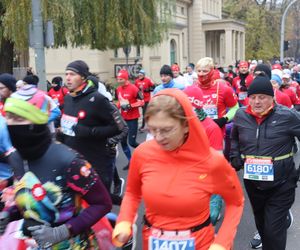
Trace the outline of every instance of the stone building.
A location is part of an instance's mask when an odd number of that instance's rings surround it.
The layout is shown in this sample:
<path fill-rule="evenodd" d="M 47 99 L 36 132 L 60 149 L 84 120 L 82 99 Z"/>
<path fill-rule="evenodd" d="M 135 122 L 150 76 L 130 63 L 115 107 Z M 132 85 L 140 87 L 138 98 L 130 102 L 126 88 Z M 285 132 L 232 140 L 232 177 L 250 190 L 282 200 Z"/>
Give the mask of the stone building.
<path fill-rule="evenodd" d="M 164 6 L 171 8 L 173 25 L 169 30 L 164 41 L 152 48 L 146 47 L 131 47 L 127 58 L 123 49 L 111 50 L 103 52 L 84 48 L 71 48 L 49 49 L 45 50 L 47 79 L 51 79 L 54 76 L 59 75 L 63 76 L 66 65 L 73 60 L 81 59 L 87 62 L 91 69 L 91 72 L 98 74 L 103 81 L 114 82 L 114 77 L 117 71 L 122 67 L 128 64 L 131 75 L 135 75 L 140 67 L 143 67 L 148 75 L 157 82 L 159 82 L 159 69 L 164 64 L 178 63 L 183 72 L 187 64 L 191 62 L 195 63 L 201 58 L 205 56 L 209 56 L 213 58 L 215 62 L 222 66 L 227 66 L 234 63 L 238 59 L 245 59 L 245 30 L 244 23 L 234 20 L 222 18 L 222 0 L 177 0 L 176 3 L 170 6 Z M 34 66 L 34 53 L 30 49 L 29 58 L 29 65 Z"/>

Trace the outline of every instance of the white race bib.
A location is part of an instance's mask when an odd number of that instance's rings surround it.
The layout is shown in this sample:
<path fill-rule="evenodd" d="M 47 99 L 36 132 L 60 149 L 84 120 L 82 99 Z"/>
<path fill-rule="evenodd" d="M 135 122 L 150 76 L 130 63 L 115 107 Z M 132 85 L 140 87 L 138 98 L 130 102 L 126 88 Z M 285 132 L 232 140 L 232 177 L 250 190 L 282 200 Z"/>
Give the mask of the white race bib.
<path fill-rule="evenodd" d="M 63 133 L 64 134 L 70 136 L 75 136 L 75 131 L 74 133 L 73 128 L 78 122 L 78 118 L 76 117 L 71 116 L 64 114 L 63 115 L 61 119 L 61 129 Z"/>
<path fill-rule="evenodd" d="M 246 92 L 240 92 L 238 95 L 238 99 L 241 100 L 245 100 L 247 98 L 247 94 L 249 93 Z"/>
<path fill-rule="evenodd" d="M 159 229 L 151 228 L 151 235 L 149 238 L 149 242 L 148 244 L 149 250 L 195 250 L 195 238 L 191 236 L 190 230 L 182 231 L 162 231 Z"/>
<path fill-rule="evenodd" d="M 218 119 L 218 113 L 217 106 L 213 104 L 207 104 L 203 106 L 203 109 L 208 116 L 213 119 Z"/>
<path fill-rule="evenodd" d="M 244 165 L 244 179 L 246 179 L 258 181 L 274 181 L 274 170 L 273 166 L 272 159 L 268 159 L 250 158 L 246 158 Z"/>

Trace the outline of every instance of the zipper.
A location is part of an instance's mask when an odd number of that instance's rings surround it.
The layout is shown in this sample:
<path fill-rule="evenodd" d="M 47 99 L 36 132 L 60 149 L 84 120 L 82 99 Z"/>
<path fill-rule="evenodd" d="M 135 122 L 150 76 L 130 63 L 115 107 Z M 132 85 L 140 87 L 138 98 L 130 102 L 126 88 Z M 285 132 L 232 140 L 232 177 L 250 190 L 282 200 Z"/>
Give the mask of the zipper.
<path fill-rule="evenodd" d="M 259 140 L 260 130 L 260 125 L 258 125 L 256 131 L 256 153 L 258 153 L 259 147 L 259 141 L 258 138 Z"/>

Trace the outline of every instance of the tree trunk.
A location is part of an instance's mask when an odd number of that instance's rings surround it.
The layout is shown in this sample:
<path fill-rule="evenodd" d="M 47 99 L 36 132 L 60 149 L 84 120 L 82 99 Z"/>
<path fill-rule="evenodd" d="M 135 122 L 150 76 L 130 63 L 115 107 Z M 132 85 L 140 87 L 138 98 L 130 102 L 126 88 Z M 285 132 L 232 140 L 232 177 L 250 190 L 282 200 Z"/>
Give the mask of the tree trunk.
<path fill-rule="evenodd" d="M 2 39 L 0 49 L 0 59 L 1 57 L 0 64 L 0 73 L 13 73 L 13 64 L 14 48 L 14 44 L 10 41 L 3 38 Z"/>

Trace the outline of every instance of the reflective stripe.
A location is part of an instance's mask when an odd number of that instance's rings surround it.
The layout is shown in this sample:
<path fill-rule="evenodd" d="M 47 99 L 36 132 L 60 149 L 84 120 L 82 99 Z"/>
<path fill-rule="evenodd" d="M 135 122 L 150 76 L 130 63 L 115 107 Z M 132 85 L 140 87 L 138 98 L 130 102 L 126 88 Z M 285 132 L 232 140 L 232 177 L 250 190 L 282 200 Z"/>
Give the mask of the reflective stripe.
<path fill-rule="evenodd" d="M 241 154 L 242 159 L 249 158 L 267 159 L 273 159 L 271 160 L 276 161 L 286 159 L 293 156 L 295 154 L 292 152 L 289 153 L 281 156 L 275 157 L 274 158 L 270 156 L 261 156 L 249 155 L 245 155 Z"/>

